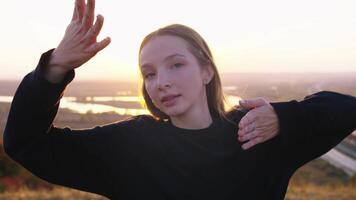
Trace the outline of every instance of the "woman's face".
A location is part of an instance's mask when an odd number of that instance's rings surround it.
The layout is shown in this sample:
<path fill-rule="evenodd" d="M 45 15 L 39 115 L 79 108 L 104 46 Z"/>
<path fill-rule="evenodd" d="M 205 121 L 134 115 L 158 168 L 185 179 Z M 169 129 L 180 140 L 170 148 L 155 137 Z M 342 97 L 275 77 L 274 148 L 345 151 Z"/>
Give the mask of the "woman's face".
<path fill-rule="evenodd" d="M 204 82 L 204 80 L 210 81 L 212 76 L 208 67 L 201 67 L 193 54 L 189 50 L 186 41 L 176 36 L 156 36 L 147 43 L 142 49 L 139 57 L 140 69 L 143 77 L 146 90 L 155 106 L 170 117 L 178 117 L 183 116 L 189 112 L 199 112 L 204 110 L 204 106 L 207 106 L 207 100 Z"/>

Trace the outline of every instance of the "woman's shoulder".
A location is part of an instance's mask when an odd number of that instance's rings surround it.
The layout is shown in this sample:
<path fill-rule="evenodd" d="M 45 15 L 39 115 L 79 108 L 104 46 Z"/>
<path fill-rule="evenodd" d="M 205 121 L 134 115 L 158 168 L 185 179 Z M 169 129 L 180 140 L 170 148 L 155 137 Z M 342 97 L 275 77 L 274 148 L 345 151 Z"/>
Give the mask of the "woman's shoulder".
<path fill-rule="evenodd" d="M 136 115 L 128 117 L 122 120 L 116 122 L 117 125 L 122 125 L 131 126 L 140 127 L 151 124 L 154 124 L 158 122 L 158 120 L 151 115 L 146 114 L 142 114 L 140 115 Z"/>
<path fill-rule="evenodd" d="M 99 126 L 106 132 L 130 132 L 134 131 L 135 132 L 138 130 L 146 130 L 154 126 L 151 126 L 159 122 L 155 119 L 152 115 L 143 114 L 141 115 L 130 116 L 116 121 L 106 124 Z"/>
<path fill-rule="evenodd" d="M 112 123 L 111 124 L 112 127 L 115 128 L 119 128 L 138 129 L 147 128 L 158 123 L 157 119 L 155 118 L 151 115 L 145 114 L 141 114 L 143 115 L 136 115 L 125 118 Z"/>

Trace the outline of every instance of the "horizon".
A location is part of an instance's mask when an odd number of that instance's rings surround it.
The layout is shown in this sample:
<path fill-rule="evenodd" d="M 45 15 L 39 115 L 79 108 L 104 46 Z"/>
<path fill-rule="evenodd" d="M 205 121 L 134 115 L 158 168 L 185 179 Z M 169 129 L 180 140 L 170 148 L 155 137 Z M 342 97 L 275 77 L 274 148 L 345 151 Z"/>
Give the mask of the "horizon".
<path fill-rule="evenodd" d="M 323 76 L 336 77 L 341 78 L 338 76 L 354 77 L 354 75 L 356 79 L 356 70 L 354 71 L 330 72 L 276 72 L 219 72 L 220 77 L 224 80 L 224 77 L 233 75 L 242 76 L 255 76 L 266 75 L 281 76 L 280 78 L 286 78 L 282 76 L 307 76 L 305 77 L 312 76 Z M 87 78 L 77 79 L 76 76 L 75 76 L 72 82 L 104 82 L 102 83 L 108 82 L 112 83 L 115 82 L 136 83 L 140 81 L 138 77 L 137 78 L 137 79 L 134 78 L 130 78 L 130 80 L 125 79 L 121 80 L 117 79 L 97 79 Z M 23 77 L 19 78 L 4 78 L 0 79 L 0 82 L 18 82 L 22 80 L 22 78 L 27 74 L 24 74 Z"/>

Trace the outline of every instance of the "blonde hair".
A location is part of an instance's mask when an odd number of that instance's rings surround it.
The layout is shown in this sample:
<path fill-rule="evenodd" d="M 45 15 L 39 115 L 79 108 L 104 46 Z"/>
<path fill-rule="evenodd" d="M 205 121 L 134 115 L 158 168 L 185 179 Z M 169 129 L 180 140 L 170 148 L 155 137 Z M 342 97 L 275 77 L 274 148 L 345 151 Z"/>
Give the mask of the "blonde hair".
<path fill-rule="evenodd" d="M 227 119 L 229 121 L 227 117 L 227 112 L 225 109 L 225 105 L 226 99 L 223 93 L 221 81 L 211 52 L 206 42 L 196 31 L 191 28 L 184 25 L 178 24 L 173 24 L 161 28 L 149 34 L 145 37 L 141 43 L 139 51 L 139 55 L 145 45 L 155 37 L 165 35 L 176 36 L 182 39 L 188 43 L 188 47 L 191 52 L 196 58 L 201 66 L 205 66 L 210 65 L 214 73 L 212 79 L 206 86 L 206 91 L 209 110 L 212 115 L 216 117 Z M 143 97 L 144 101 L 143 106 L 149 110 L 156 120 L 164 120 L 169 119 L 169 116 L 164 113 L 160 110 L 154 105 L 145 88 L 144 81 L 142 83 L 140 93 Z"/>

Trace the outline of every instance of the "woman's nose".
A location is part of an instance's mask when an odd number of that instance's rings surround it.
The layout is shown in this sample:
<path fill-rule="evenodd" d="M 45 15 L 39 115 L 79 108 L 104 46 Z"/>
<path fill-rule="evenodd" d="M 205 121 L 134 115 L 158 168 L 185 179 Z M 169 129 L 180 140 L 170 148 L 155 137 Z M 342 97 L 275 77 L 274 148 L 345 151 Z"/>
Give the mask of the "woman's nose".
<path fill-rule="evenodd" d="M 161 71 L 159 72 L 157 72 L 157 85 L 159 90 L 166 89 L 166 88 L 170 88 L 171 86 L 171 82 L 169 77 L 165 72 Z"/>

